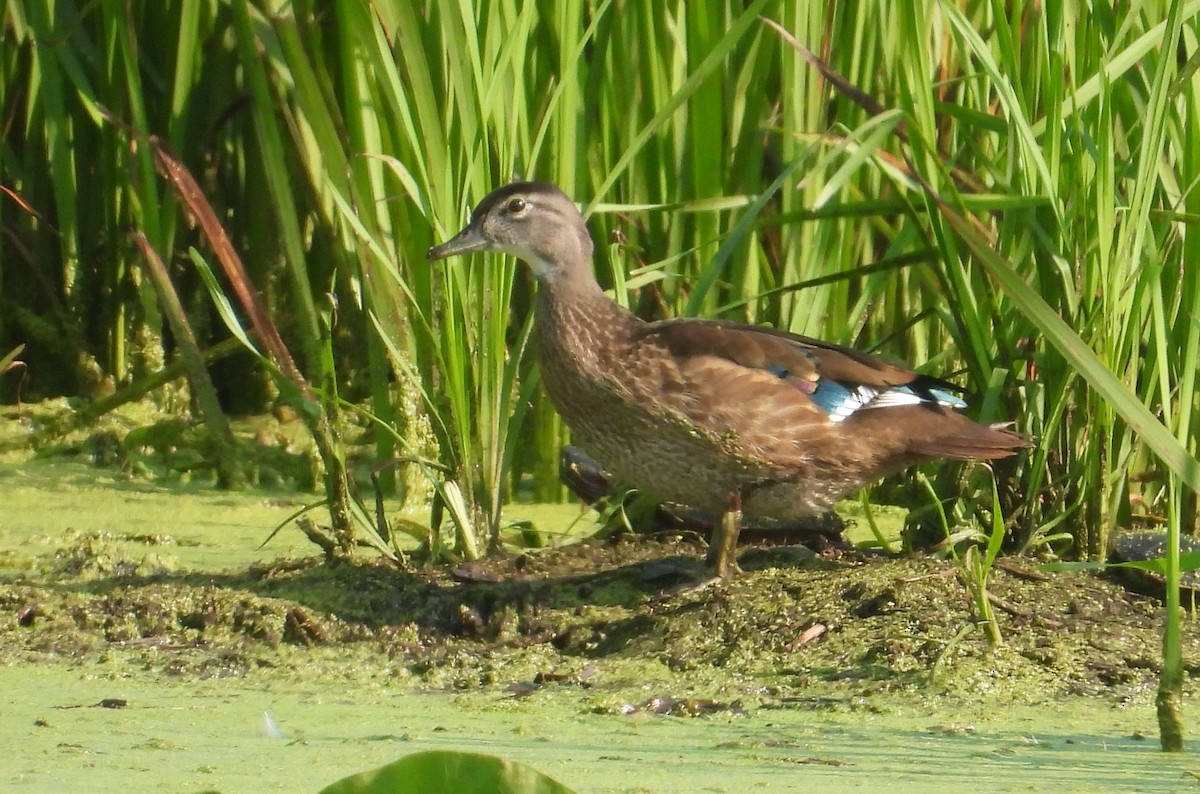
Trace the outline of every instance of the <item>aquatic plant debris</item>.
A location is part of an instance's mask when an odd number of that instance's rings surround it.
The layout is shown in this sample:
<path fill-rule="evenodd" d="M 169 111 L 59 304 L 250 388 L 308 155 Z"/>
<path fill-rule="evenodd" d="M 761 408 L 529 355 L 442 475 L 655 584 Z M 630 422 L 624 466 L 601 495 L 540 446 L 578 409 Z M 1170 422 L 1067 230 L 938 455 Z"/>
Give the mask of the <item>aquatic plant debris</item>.
<path fill-rule="evenodd" d="M 491 687 L 518 699 L 565 687 L 587 696 L 595 709 L 620 711 L 627 703 L 651 713 L 695 715 L 739 708 L 794 706 L 815 695 L 842 705 L 892 692 L 1030 703 L 1066 694 L 1140 699 L 1153 691 L 1158 665 L 1160 602 L 1092 572 L 1065 572 L 1032 579 L 997 568 L 992 584 L 1005 643 L 989 652 L 982 633 L 974 630 L 967 597 L 949 562 L 929 557 L 890 557 L 851 551 L 794 559 L 748 573 L 732 583 L 694 589 L 682 574 L 665 580 L 645 573 L 669 565 L 702 578 L 702 549 L 671 537 L 590 542 L 474 563 L 469 580 L 449 565 L 404 572 L 381 562 L 363 561 L 327 566 L 315 558 L 260 563 L 214 575 L 167 566 L 112 565 L 112 559 L 134 559 L 145 538 L 87 536 L 0 579 L 0 653 L 17 661 L 76 664 L 90 658 L 183 676 L 235 676 L 266 665 L 282 675 L 381 676 L 426 688 L 459 690 Z M 658 693 L 629 699 L 620 692 L 632 683 L 656 685 Z M 1186 651 L 1194 675 L 1200 650 L 1193 635 Z"/>

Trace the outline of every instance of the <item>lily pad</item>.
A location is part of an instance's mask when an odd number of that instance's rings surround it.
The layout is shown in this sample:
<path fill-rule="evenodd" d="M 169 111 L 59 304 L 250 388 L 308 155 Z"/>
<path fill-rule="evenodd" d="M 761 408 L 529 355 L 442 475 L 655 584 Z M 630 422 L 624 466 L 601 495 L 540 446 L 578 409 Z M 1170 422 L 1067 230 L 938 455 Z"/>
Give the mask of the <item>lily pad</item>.
<path fill-rule="evenodd" d="M 459 794 L 574 794 L 572 790 L 526 764 L 482 754 L 438 750 L 415 753 L 378 769 L 353 775 L 335 783 L 322 790 L 321 794 L 431 794 L 437 792 L 455 792 Z"/>

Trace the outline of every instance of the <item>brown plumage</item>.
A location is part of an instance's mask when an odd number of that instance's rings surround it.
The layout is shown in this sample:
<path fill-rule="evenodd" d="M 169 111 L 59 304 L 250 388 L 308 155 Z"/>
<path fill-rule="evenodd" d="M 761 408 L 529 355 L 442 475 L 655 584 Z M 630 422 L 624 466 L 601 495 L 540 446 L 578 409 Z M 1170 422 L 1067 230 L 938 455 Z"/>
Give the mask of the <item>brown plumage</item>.
<path fill-rule="evenodd" d="M 528 262 L 539 282 L 535 326 L 543 384 L 578 444 L 618 480 L 662 499 L 724 515 L 708 557 L 721 577 L 736 573 L 736 538 L 741 513 L 774 518 L 794 518 L 825 512 L 835 501 L 876 479 L 929 459 L 993 459 L 1009 456 L 1030 443 L 1004 428 L 976 423 L 953 410 L 964 406 L 951 385 L 855 350 L 772 329 L 695 318 L 646 323 L 605 296 L 592 273 L 592 242 L 582 217 L 571 200 L 552 184 L 522 182 L 504 186 L 482 199 L 467 226 L 449 241 L 428 251 L 431 260 L 478 251 L 509 253 Z"/>

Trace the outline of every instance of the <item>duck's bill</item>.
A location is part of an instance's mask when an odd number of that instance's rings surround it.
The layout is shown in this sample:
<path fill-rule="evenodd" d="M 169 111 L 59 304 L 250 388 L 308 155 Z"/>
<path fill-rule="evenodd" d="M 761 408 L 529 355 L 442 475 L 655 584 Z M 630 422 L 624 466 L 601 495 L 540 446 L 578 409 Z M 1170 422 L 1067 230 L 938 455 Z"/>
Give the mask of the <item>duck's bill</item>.
<path fill-rule="evenodd" d="M 449 240 L 428 250 L 426 258 L 432 261 L 444 259 L 453 256 L 462 255 L 488 249 L 488 242 L 479 230 L 472 225 L 469 225 Z"/>

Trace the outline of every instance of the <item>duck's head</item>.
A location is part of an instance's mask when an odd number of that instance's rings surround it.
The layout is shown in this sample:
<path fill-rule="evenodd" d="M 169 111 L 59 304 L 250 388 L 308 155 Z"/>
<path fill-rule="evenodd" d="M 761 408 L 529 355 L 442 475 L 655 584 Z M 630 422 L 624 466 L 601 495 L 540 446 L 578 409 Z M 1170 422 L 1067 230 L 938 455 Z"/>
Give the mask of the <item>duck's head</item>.
<path fill-rule="evenodd" d="M 427 257 L 432 261 L 482 251 L 510 254 L 528 263 L 536 277 L 543 282 L 556 280 L 566 275 L 581 275 L 591 279 L 592 241 L 582 216 L 573 201 L 556 186 L 545 182 L 515 182 L 495 190 L 484 198 L 473 211 L 469 224 L 451 239 L 428 250 Z"/>

